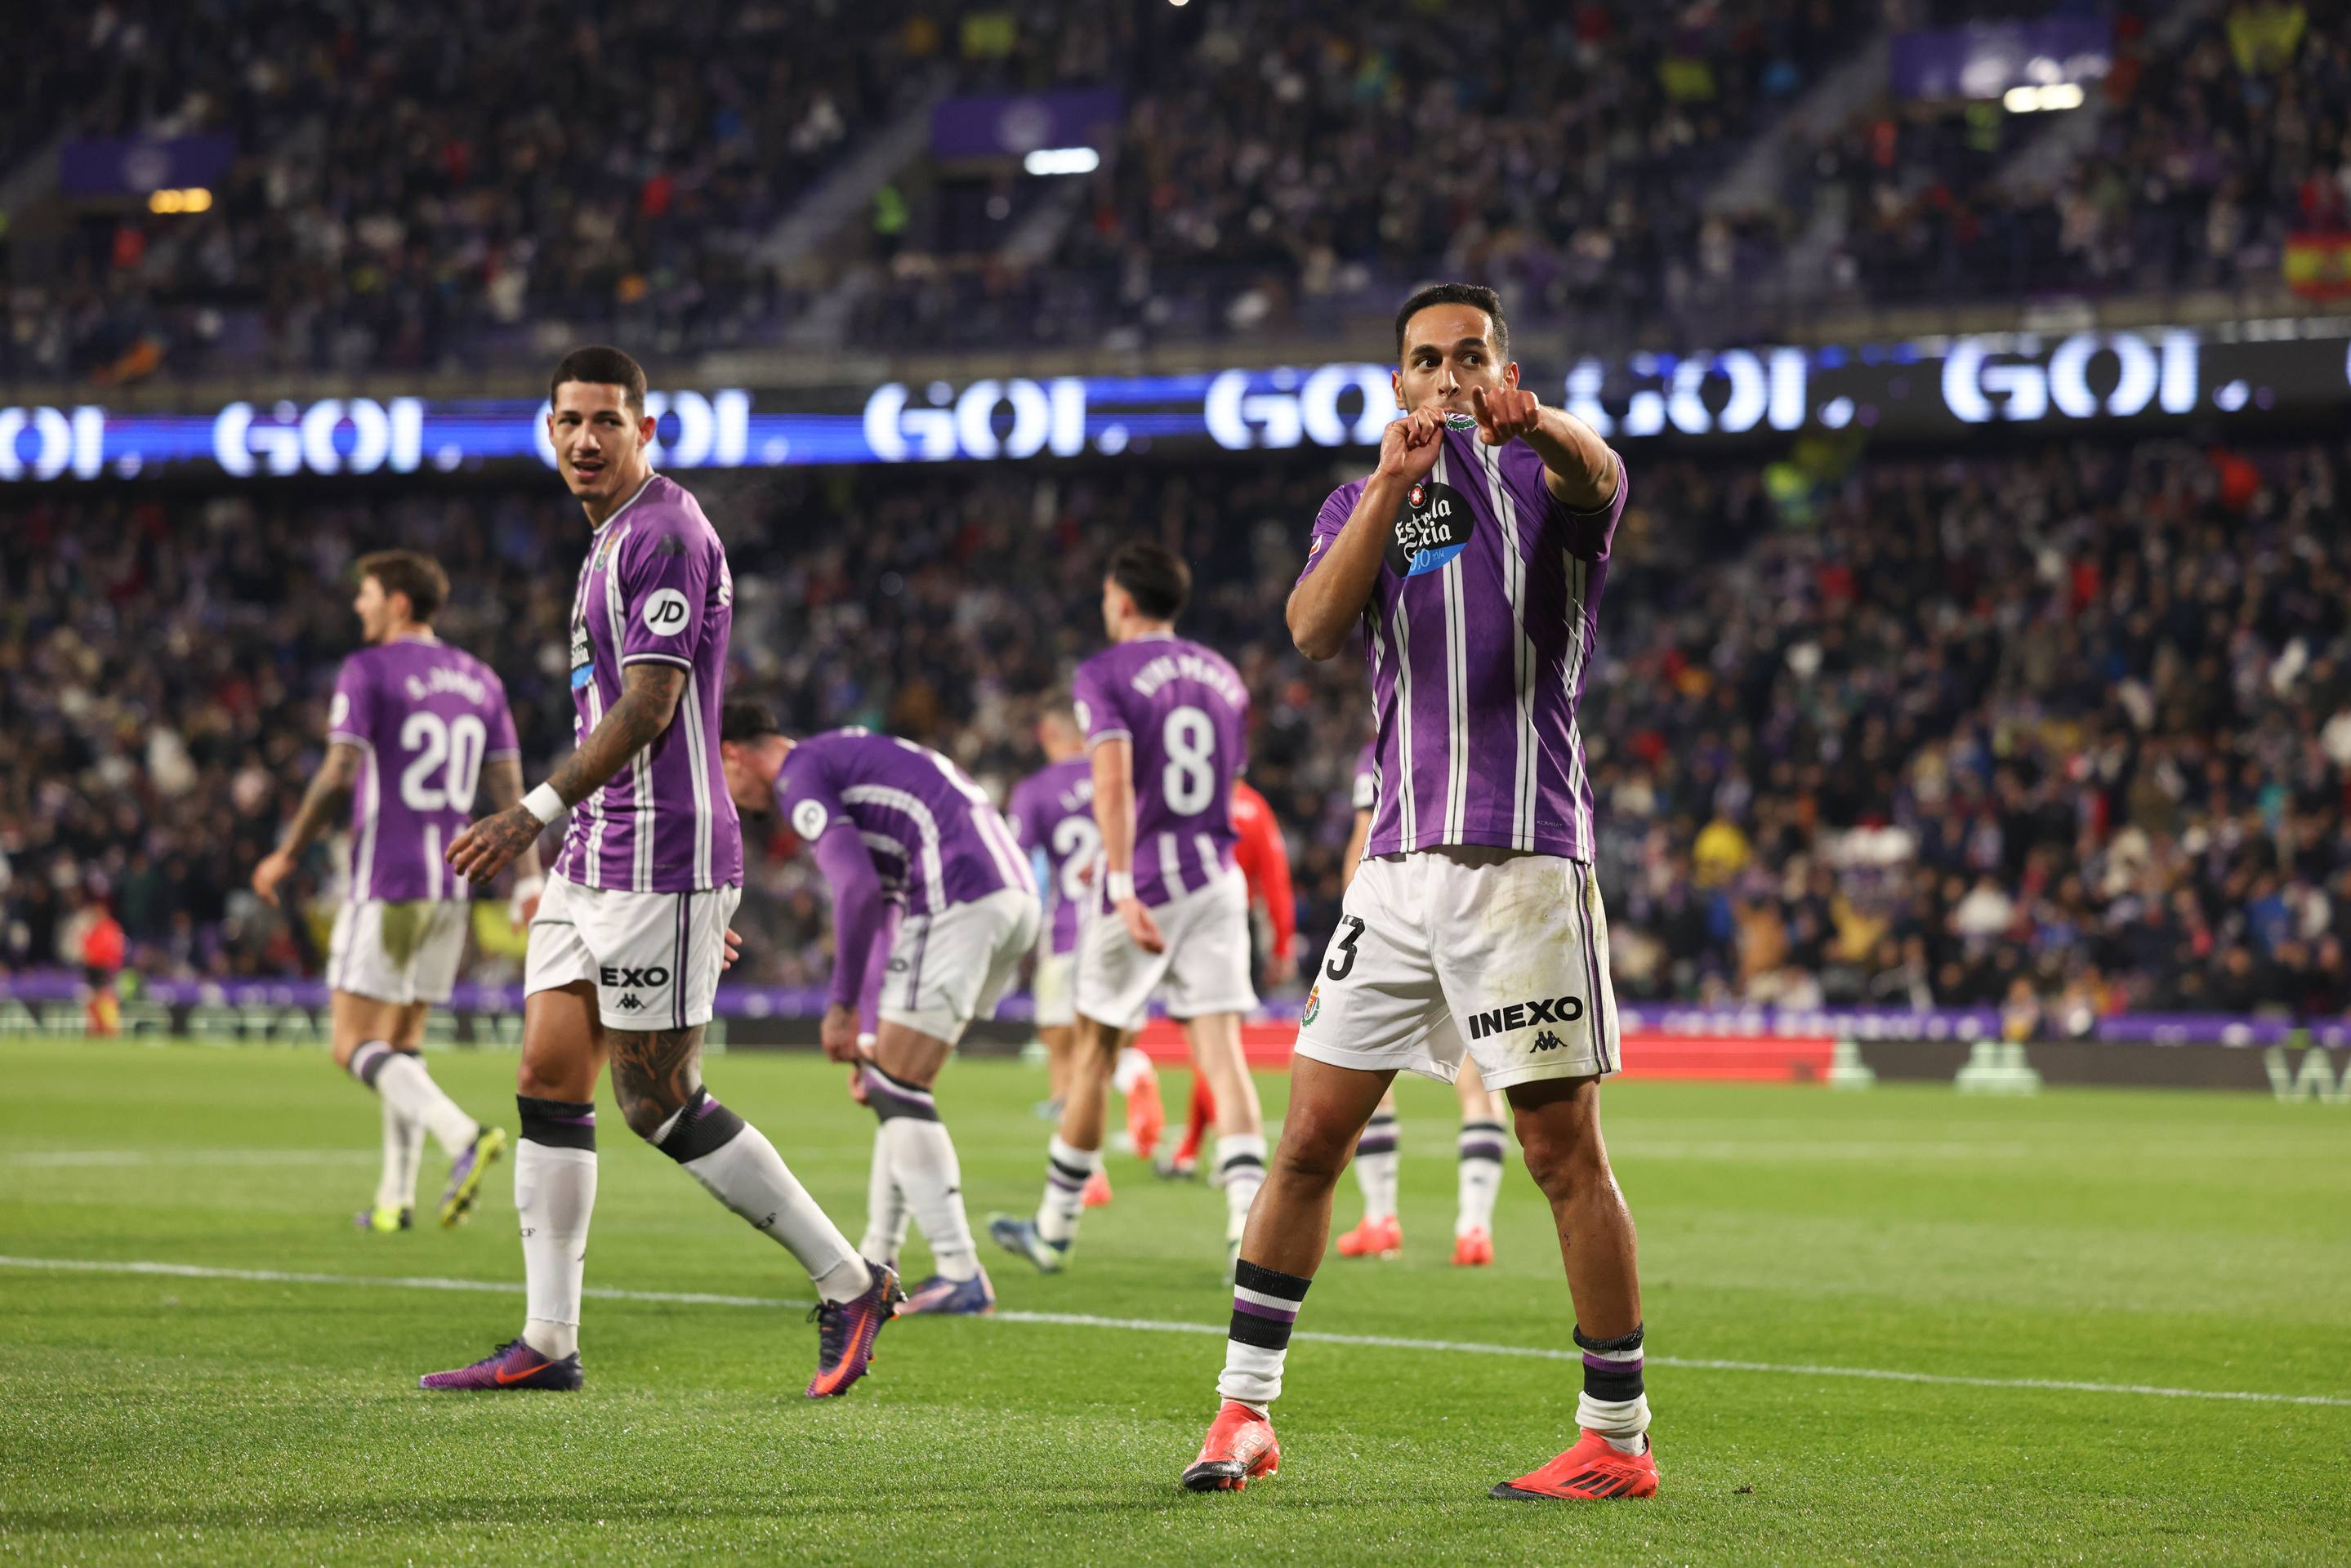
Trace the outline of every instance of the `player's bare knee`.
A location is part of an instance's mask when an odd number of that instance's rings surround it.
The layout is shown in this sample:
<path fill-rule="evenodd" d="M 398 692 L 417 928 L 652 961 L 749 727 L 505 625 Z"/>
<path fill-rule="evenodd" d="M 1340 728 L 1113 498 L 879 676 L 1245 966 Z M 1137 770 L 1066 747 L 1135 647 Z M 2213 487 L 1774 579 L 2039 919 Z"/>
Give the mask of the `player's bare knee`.
<path fill-rule="evenodd" d="M 1289 1180 L 1328 1187 L 1334 1184 L 1351 1158 L 1358 1129 L 1343 1126 L 1343 1121 L 1293 1106 L 1272 1161 L 1275 1172 Z"/>
<path fill-rule="evenodd" d="M 685 1104 L 684 1096 L 674 1098 L 640 1087 L 623 1087 L 615 1074 L 615 1096 L 626 1124 L 640 1138 L 649 1142 L 656 1142 L 663 1128 Z"/>
<path fill-rule="evenodd" d="M 701 1089 L 698 1058 L 704 1028 L 695 1026 L 683 1030 L 640 1033 L 616 1032 L 612 1034 L 611 1077 L 616 1100 L 630 1128 L 647 1142 L 658 1142 L 663 1130 Z"/>
<path fill-rule="evenodd" d="M 1597 1137 L 1582 1136 L 1580 1130 L 1531 1129 L 1520 1126 L 1521 1156 L 1530 1173 L 1549 1200 L 1558 1204 L 1606 1188 L 1614 1181 L 1603 1146 Z"/>

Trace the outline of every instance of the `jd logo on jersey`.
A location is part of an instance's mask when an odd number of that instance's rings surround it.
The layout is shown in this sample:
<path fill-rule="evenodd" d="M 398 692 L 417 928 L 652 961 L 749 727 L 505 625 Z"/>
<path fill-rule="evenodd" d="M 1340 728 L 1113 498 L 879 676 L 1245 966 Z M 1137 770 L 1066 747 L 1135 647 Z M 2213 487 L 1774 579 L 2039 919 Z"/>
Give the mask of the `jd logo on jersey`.
<path fill-rule="evenodd" d="M 1400 508 L 1384 557 L 1388 567 L 1401 577 L 1440 570 L 1460 554 L 1474 535 L 1475 520 L 1466 496 L 1451 485 L 1425 479 L 1411 485 Z"/>
<path fill-rule="evenodd" d="M 602 986 L 609 988 L 637 988 L 657 989 L 668 985 L 671 978 L 670 971 L 660 966 L 643 968 L 619 968 L 605 966 L 601 969 L 600 980 Z"/>
<path fill-rule="evenodd" d="M 1497 1033 L 1515 1032 L 1540 1023 L 1573 1023 L 1583 1018 L 1584 1005 L 1582 1000 L 1569 995 L 1545 1001 L 1540 999 L 1502 1008 L 1476 1012 L 1470 1017 L 1470 1038 L 1474 1041 Z"/>

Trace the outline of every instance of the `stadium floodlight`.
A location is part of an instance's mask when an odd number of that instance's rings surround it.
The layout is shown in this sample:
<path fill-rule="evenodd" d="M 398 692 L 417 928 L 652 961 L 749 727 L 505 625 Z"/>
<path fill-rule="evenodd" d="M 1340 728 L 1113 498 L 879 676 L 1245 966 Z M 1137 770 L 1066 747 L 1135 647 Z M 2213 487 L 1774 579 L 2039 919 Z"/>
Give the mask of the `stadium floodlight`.
<path fill-rule="evenodd" d="M 2002 96 L 2002 106 L 2011 113 L 2064 110 L 2078 108 L 2086 100 L 2083 88 L 2075 82 L 2059 82 L 2037 86 L 2026 85 L 2011 88 Z"/>
<path fill-rule="evenodd" d="M 1083 174 L 1094 171 L 1100 165 L 1099 152 L 1090 147 L 1038 149 L 1030 151 L 1024 158 L 1024 169 L 1032 176 Z"/>

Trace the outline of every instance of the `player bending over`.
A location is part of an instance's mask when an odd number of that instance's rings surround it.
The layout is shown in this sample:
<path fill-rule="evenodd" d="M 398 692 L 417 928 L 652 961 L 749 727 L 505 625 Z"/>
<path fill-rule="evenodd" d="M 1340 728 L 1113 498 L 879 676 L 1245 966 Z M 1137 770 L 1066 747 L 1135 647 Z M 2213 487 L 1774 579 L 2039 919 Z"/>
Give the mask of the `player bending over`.
<path fill-rule="evenodd" d="M 1066 1103 L 1076 1038 L 1073 991 L 1078 923 L 1100 857 L 1101 837 L 1092 812 L 1093 781 L 1082 732 L 1066 708 L 1056 701 L 1040 716 L 1036 732 L 1048 765 L 1014 787 L 1005 813 L 1018 840 L 1029 852 L 1050 908 L 1047 941 L 1037 956 L 1033 986 L 1038 1033 L 1046 1048 L 1054 1120 L 1058 1121 Z M 1143 1052 L 1130 1045 L 1121 1051 L 1113 1085 L 1128 1099 L 1128 1131 L 1139 1158 L 1151 1158 L 1165 1123 L 1155 1069 Z M 1111 1200 L 1106 1172 L 1098 1165 L 1082 1195 L 1085 1207 L 1097 1207 Z"/>
<path fill-rule="evenodd" d="M 721 542 L 691 493 L 651 470 L 643 372 L 619 349 L 589 347 L 568 355 L 551 377 L 549 429 L 562 476 L 594 529 L 575 591 L 569 647 L 578 750 L 517 806 L 474 826 L 450 847 L 449 863 L 477 882 L 492 877 L 567 808 L 573 808 L 563 848 L 528 934 L 516 1187 L 528 1293 L 523 1332 L 479 1363 L 421 1379 L 427 1389 L 578 1388 L 583 1380 L 578 1351 L 585 1248 L 597 1183 L 593 1096 L 608 1058 L 616 1098 L 630 1129 L 679 1163 L 726 1206 L 790 1251 L 818 1285 L 820 1357 L 809 1397 L 843 1394 L 867 1369 L 874 1339 L 901 1293 L 892 1271 L 868 1266 L 805 1190 L 767 1138 L 704 1087 L 698 1058 L 741 889 L 740 826 L 719 764 L 721 691 L 731 625 L 732 584 Z"/>
<path fill-rule="evenodd" d="M 504 1130 L 477 1122 L 437 1086 L 419 1054 L 430 1008 L 448 1002 L 465 947 L 471 888 L 443 864 L 443 849 L 468 826 L 478 785 L 486 787 L 493 807 L 507 810 L 523 795 L 515 726 L 500 679 L 478 659 L 436 639 L 430 624 L 448 595 L 447 576 L 432 557 L 394 549 L 361 556 L 355 601 L 365 646 L 343 661 L 329 710 L 327 755 L 279 844 L 252 872 L 253 891 L 275 908 L 280 885 L 347 796 L 351 802 L 349 891 L 333 925 L 328 968 L 334 1063 L 378 1094 L 382 1119 L 382 1163 L 373 1205 L 355 1217 L 360 1229 L 387 1233 L 410 1228 L 423 1141 L 429 1130 L 453 1161 L 439 1209 L 442 1226 L 455 1226 L 472 1208 L 487 1168 L 507 1147 Z M 535 842 L 517 852 L 514 906 L 517 921 L 528 918 L 541 882 Z"/>
<path fill-rule="evenodd" d="M 894 1266 L 909 1208 L 933 1253 L 936 1273 L 908 1295 L 903 1313 L 986 1314 L 996 1304 L 966 1216 L 958 1157 L 935 1102 L 935 1081 L 973 1018 L 990 1016 L 1037 938 L 1042 912 L 1028 864 L 988 796 L 946 757 L 909 742 L 850 728 L 792 742 L 763 708 L 738 700 L 726 705 L 721 751 L 728 790 L 742 810 L 776 810 L 810 847 L 832 892 L 836 958 L 820 1037 L 829 1057 L 858 1065 L 865 1101 L 879 1119 L 873 1156 L 872 1204 L 862 1252 L 877 1265 Z M 883 941 L 889 953 L 870 1055 L 859 1052 L 858 991 Z M 893 939 L 885 933 L 885 907 L 904 905 Z"/>
<path fill-rule="evenodd" d="M 1485 1086 L 1474 1061 L 1464 1059 L 1456 1081 L 1461 1119 L 1458 1143 L 1458 1205 L 1453 1262 L 1458 1266 L 1483 1266 L 1494 1262 L 1490 1223 L 1501 1180 L 1506 1136 L 1500 1097 Z M 1400 1159 L 1395 1098 L 1392 1088 L 1384 1096 L 1357 1142 L 1353 1165 L 1365 1207 L 1360 1225 L 1337 1240 L 1336 1248 L 1343 1258 L 1400 1257 L 1403 1241 L 1397 1211 Z M 1375 747 L 1365 746 L 1353 779 L 1354 823 L 1342 867 L 1343 889 L 1353 881 L 1369 837 L 1376 797 Z"/>
<path fill-rule="evenodd" d="M 1121 1047 L 1144 1023 L 1151 994 L 1164 986 L 1167 1012 L 1184 1023 L 1197 1070 L 1207 1077 L 1217 1108 L 1217 1180 L 1227 1189 L 1228 1262 L 1264 1175 L 1265 1143 L 1258 1098 L 1241 1054 L 1238 1018 L 1257 1004 L 1250 981 L 1248 897 L 1234 858 L 1230 785 L 1241 765 L 1249 701 L 1237 671 L 1223 657 L 1173 632 L 1189 595 L 1190 570 L 1160 545 L 1131 542 L 1113 555 L 1103 586 L 1102 614 L 1113 646 L 1081 666 L 1074 680 L 1075 713 L 1089 740 L 1102 859 L 1081 917 L 1075 991 L 1078 1040 L 1063 1119 L 1049 1147 L 1048 1182 L 1034 1219 L 992 1218 L 990 1235 L 1048 1273 L 1064 1267 L 1080 1220 L 1082 1189 L 1100 1160 L 1108 1090 Z"/>
<path fill-rule="evenodd" d="M 1286 1346 L 1328 1239 L 1333 1186 L 1399 1068 L 1451 1082 L 1466 1053 L 1511 1107 L 1525 1162 L 1550 1202 L 1561 1241 L 1584 1369 L 1575 1443 L 1547 1465 L 1493 1490 L 1504 1498 L 1650 1496 L 1657 1486 L 1641 1375 L 1643 1334 L 1632 1220 L 1608 1165 L 1599 1126 L 1600 1079 L 1620 1066 L 1602 901 L 1593 876 L 1593 804 L 1576 720 L 1614 531 L 1626 495 L 1620 461 L 1588 426 L 1518 389 L 1499 297 L 1485 287 L 1441 284 L 1414 294 L 1397 315 L 1396 405 L 1373 475 L 1337 489 L 1322 507 L 1287 617 L 1297 647 L 1318 660 L 1334 656 L 1360 621 L 1369 646 L 1377 738 L 1379 790 L 1368 843 L 1301 1023 L 1284 1135 L 1240 1251 L 1219 1411 L 1182 1484 L 1193 1490 L 1238 1489 L 1280 1464 L 1268 1408 L 1280 1393 Z"/>

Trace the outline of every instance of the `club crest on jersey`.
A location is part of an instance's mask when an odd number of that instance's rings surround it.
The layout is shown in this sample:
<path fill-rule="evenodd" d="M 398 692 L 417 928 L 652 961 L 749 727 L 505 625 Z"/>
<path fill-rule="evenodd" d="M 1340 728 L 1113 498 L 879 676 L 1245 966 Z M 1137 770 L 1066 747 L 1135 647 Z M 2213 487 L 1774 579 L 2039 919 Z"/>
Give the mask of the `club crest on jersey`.
<path fill-rule="evenodd" d="M 1466 496 L 1453 486 L 1432 480 L 1414 483 L 1397 514 L 1385 556 L 1387 566 L 1399 576 L 1408 576 L 1442 569 L 1464 550 L 1475 532 L 1475 518 Z"/>

